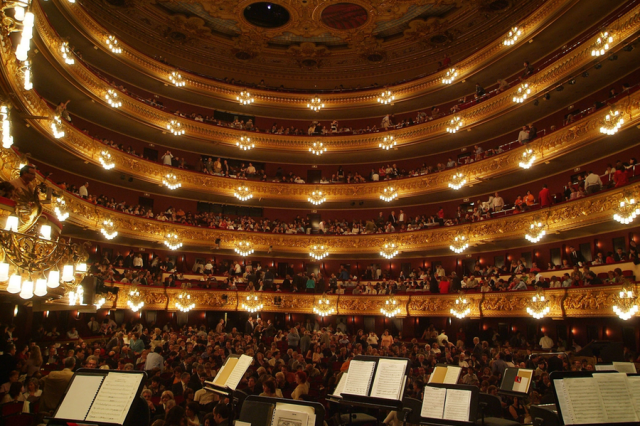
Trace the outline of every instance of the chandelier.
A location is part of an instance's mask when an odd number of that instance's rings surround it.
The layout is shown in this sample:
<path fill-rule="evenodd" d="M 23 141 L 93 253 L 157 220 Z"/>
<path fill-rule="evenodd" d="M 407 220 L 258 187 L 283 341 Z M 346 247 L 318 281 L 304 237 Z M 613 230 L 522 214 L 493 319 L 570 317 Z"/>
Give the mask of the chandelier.
<path fill-rule="evenodd" d="M 395 243 L 387 243 L 382 246 L 380 253 L 381 256 L 387 259 L 391 259 L 395 257 L 399 252 Z"/>
<path fill-rule="evenodd" d="M 314 190 L 308 197 L 308 201 L 313 204 L 315 205 L 319 205 L 325 202 L 326 201 L 326 197 L 324 196 L 323 192 L 319 190 Z"/>
<path fill-rule="evenodd" d="M 510 46 L 515 44 L 518 39 L 522 34 L 522 30 L 517 27 L 513 27 L 509 32 L 506 37 L 503 43 L 506 46 Z"/>
<path fill-rule="evenodd" d="M 185 130 L 183 129 L 181 123 L 176 120 L 172 120 L 167 124 L 167 128 L 172 134 L 176 136 L 180 136 L 185 134 Z"/>
<path fill-rule="evenodd" d="M 316 112 L 320 111 L 325 106 L 324 104 L 318 96 L 316 96 L 311 99 L 307 105 L 307 107 Z"/>
<path fill-rule="evenodd" d="M 245 201 L 250 199 L 253 198 L 253 195 L 249 188 L 245 186 L 239 186 L 235 192 L 234 190 L 234 196 L 241 201 Z"/>
<path fill-rule="evenodd" d="M 261 301 L 261 297 L 257 294 L 252 289 L 242 302 L 242 308 L 250 313 L 254 313 L 261 310 L 263 308 L 263 304 Z"/>
<path fill-rule="evenodd" d="M 56 216 L 59 221 L 64 222 L 69 216 L 69 214 L 65 200 L 63 196 L 56 198 L 56 205 L 54 209 L 54 212 Z"/>
<path fill-rule="evenodd" d="M 132 285 L 128 295 L 128 299 L 127 304 L 133 312 L 138 312 L 144 305 L 144 299 L 142 295 L 136 285 Z"/>
<path fill-rule="evenodd" d="M 522 83 L 519 88 L 518 88 L 516 93 L 513 98 L 513 102 L 516 103 L 523 103 L 531 93 L 531 90 L 528 83 Z"/>
<path fill-rule="evenodd" d="M 625 284 L 619 293 L 619 294 L 614 297 L 614 302 L 613 309 L 616 314 L 623 320 L 627 320 L 633 317 L 638 311 L 637 298 L 634 291 L 633 287 L 629 284 Z"/>
<path fill-rule="evenodd" d="M 549 302 L 541 291 L 538 291 L 532 298 L 528 303 L 526 310 L 530 315 L 536 319 L 541 319 L 545 317 L 550 311 Z"/>
<path fill-rule="evenodd" d="M 382 314 L 390 318 L 392 318 L 399 314 L 401 310 L 395 297 L 392 295 L 385 300 L 385 304 L 383 306 L 380 310 Z"/>
<path fill-rule="evenodd" d="M 392 103 L 395 99 L 395 97 L 392 91 L 390 90 L 384 90 L 381 94 L 377 99 L 378 103 L 385 105 Z"/>
<path fill-rule="evenodd" d="M 630 224 L 640 213 L 640 207 L 637 202 L 633 195 L 629 193 L 623 194 L 623 199 L 619 202 L 618 206 L 614 207 L 614 212 L 613 219 L 625 225 Z"/>
<path fill-rule="evenodd" d="M 177 309 L 182 312 L 188 312 L 196 307 L 196 303 L 191 300 L 191 296 L 188 292 L 184 291 L 178 294 L 177 299 L 175 303 Z"/>
<path fill-rule="evenodd" d="M 255 99 L 251 96 L 249 91 L 241 91 L 236 97 L 237 101 L 242 105 L 249 105 L 253 103 Z"/>
<path fill-rule="evenodd" d="M 30 43 L 33 36 L 33 32 L 34 22 L 35 18 L 33 12 L 28 12 L 24 13 L 24 8 L 20 8 L 22 12 L 18 12 L 18 8 L 15 8 L 19 18 L 20 17 L 25 16 L 22 20 L 22 35 L 19 43 L 16 49 L 16 58 L 20 61 L 27 61 L 28 53 L 30 49 Z M 21 20 L 16 18 L 19 22 Z"/>
<path fill-rule="evenodd" d="M 445 76 L 442 80 L 444 84 L 449 84 L 453 83 L 453 82 L 458 75 L 458 71 L 454 68 L 449 68 L 451 69 L 448 69 Z"/>
<path fill-rule="evenodd" d="M 122 106 L 122 102 L 119 99 L 118 95 L 115 90 L 110 89 L 105 93 L 105 98 L 107 102 L 110 106 L 114 108 L 118 108 Z"/>
<path fill-rule="evenodd" d="M 316 301 L 318 302 L 314 304 L 313 312 L 322 317 L 325 317 L 331 315 L 335 312 L 335 308 L 331 305 L 331 301 L 327 298 L 326 293 L 322 293 L 324 294 Z"/>
<path fill-rule="evenodd" d="M 176 250 L 182 247 L 184 245 L 183 244 L 177 232 L 174 232 L 167 234 L 164 240 L 164 244 L 171 250 Z"/>
<path fill-rule="evenodd" d="M 536 243 L 540 241 L 546 234 L 545 225 L 541 222 L 535 222 L 530 224 L 529 231 L 525 234 L 525 238 L 532 243 Z"/>
<path fill-rule="evenodd" d="M 394 136 L 390 135 L 388 135 L 383 138 L 383 140 L 379 143 L 379 147 L 383 149 L 384 150 L 389 150 L 395 147 L 396 146 L 396 142 Z"/>
<path fill-rule="evenodd" d="M 66 64 L 71 65 L 73 65 L 75 62 L 74 58 L 72 57 L 68 42 L 64 41 L 66 42 L 62 42 L 61 47 L 61 54 Z"/>
<path fill-rule="evenodd" d="M 463 122 L 462 117 L 458 116 L 456 116 L 451 119 L 449 123 L 451 125 L 445 130 L 450 133 L 455 133 L 463 126 Z"/>
<path fill-rule="evenodd" d="M 107 46 L 112 52 L 116 54 L 120 54 L 122 51 L 118 44 L 118 40 L 113 35 L 109 35 L 106 40 L 106 42 L 105 42 Z"/>
<path fill-rule="evenodd" d="M 93 303 L 96 308 L 96 309 L 100 309 L 106 302 L 106 297 L 105 299 L 104 295 L 96 294 L 94 296 L 94 301 Z"/>
<path fill-rule="evenodd" d="M 104 169 L 109 170 L 115 167 L 115 163 L 111 155 L 108 151 L 104 150 L 100 152 L 99 157 L 99 161 L 103 167 Z"/>
<path fill-rule="evenodd" d="M 624 119 L 619 111 L 615 109 L 611 109 L 609 113 L 605 117 L 603 126 L 600 127 L 600 132 L 607 135 L 614 135 L 624 123 Z"/>
<path fill-rule="evenodd" d="M 609 49 L 610 45 L 613 41 L 613 37 L 611 33 L 604 31 L 600 35 L 597 39 L 595 45 L 591 52 L 592 56 L 596 57 L 604 55 Z"/>
<path fill-rule="evenodd" d="M 309 255 L 316 260 L 321 260 L 326 257 L 328 256 L 329 252 L 327 248 L 323 245 L 315 245 L 309 248 Z"/>
<path fill-rule="evenodd" d="M 87 267 L 86 263 L 78 263 L 74 269 L 73 265 L 65 265 L 63 271 L 60 281 L 62 281 L 67 293 L 69 306 L 84 305 L 84 289 L 81 283 L 87 272 Z"/>
<path fill-rule="evenodd" d="M 252 243 L 249 241 L 245 241 L 239 240 L 241 241 L 236 241 L 235 244 L 234 251 L 241 256 L 245 257 L 250 255 L 255 252 L 254 251 Z"/>
<path fill-rule="evenodd" d="M 462 319 L 469 315 L 470 311 L 470 304 L 468 300 L 461 294 L 455 301 L 455 303 L 451 309 L 450 308 L 450 313 L 459 319 Z"/>
<path fill-rule="evenodd" d="M 181 183 L 176 175 L 172 173 L 168 173 L 163 179 L 162 182 L 168 189 L 173 190 L 177 189 L 181 187 Z"/>
<path fill-rule="evenodd" d="M 100 230 L 106 239 L 110 240 L 114 238 L 118 235 L 115 224 L 114 223 L 111 219 L 105 219 Z"/>
<path fill-rule="evenodd" d="M 314 142 L 309 148 L 309 152 L 310 152 L 315 155 L 321 155 L 328 150 L 327 149 L 327 148 L 323 146 L 323 142 Z"/>
<path fill-rule="evenodd" d="M 239 141 L 236 142 L 236 146 L 237 146 L 242 150 L 249 150 L 253 148 L 254 148 L 254 144 L 252 143 L 250 138 L 245 136 L 241 136 Z"/>
<path fill-rule="evenodd" d="M 9 115 L 8 108 L 5 104 L 0 107 L 0 116 L 2 123 L 1 127 L 2 131 L 2 144 L 3 148 L 8 149 L 13 145 L 13 138 L 11 134 L 11 123 L 9 119 Z"/>
<path fill-rule="evenodd" d="M 459 235 L 454 238 L 454 240 L 450 246 L 450 249 L 457 254 L 461 253 L 467 249 L 469 245 L 465 236 L 461 235 Z"/>
<path fill-rule="evenodd" d="M 30 61 L 26 60 L 25 60 L 21 69 L 24 79 L 24 89 L 27 91 L 33 89 L 33 85 L 31 81 L 31 66 Z"/>
<path fill-rule="evenodd" d="M 529 169 L 533 164 L 536 158 L 533 149 L 528 148 L 530 149 L 525 149 L 522 155 L 522 159 L 519 163 L 519 167 L 523 168 L 524 169 Z"/>
<path fill-rule="evenodd" d="M 61 128 L 62 124 L 60 116 L 55 116 L 52 118 L 51 127 L 54 137 L 54 138 L 59 139 L 65 136 L 65 132 Z"/>
<path fill-rule="evenodd" d="M 187 84 L 186 83 L 181 74 L 177 71 L 173 71 L 169 76 L 169 80 L 177 87 L 183 87 Z"/>
<path fill-rule="evenodd" d="M 390 202 L 397 198 L 398 196 L 398 189 L 391 186 L 387 186 L 389 187 L 384 188 L 383 193 L 380 195 L 380 199 L 386 202 Z"/>
<path fill-rule="evenodd" d="M 448 184 L 449 187 L 455 190 L 459 190 L 461 188 L 467 183 L 467 179 L 466 178 L 462 172 L 458 172 L 453 175 L 450 182 Z"/>

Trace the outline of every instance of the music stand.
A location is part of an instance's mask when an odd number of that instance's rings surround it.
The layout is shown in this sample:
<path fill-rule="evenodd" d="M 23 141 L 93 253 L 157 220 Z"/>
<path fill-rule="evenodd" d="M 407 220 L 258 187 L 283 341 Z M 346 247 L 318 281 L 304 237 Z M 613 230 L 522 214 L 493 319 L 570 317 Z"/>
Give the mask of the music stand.
<path fill-rule="evenodd" d="M 475 425 L 477 414 L 479 393 L 479 389 L 477 386 L 467 385 L 458 385 L 433 383 L 425 386 L 426 387 L 440 388 L 456 390 L 462 390 L 471 392 L 469 411 L 469 416 L 467 421 L 462 421 L 446 419 L 428 418 L 423 417 L 420 413 L 420 425 L 439 426 L 445 425 L 450 426 L 468 426 Z"/>

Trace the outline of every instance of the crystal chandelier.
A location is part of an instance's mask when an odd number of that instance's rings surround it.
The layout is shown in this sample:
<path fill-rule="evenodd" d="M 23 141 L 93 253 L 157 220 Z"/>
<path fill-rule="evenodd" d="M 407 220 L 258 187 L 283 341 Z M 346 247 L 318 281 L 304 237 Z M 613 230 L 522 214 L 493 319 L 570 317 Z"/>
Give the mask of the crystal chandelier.
<path fill-rule="evenodd" d="M 529 169 L 533 164 L 536 158 L 535 154 L 533 149 L 528 148 L 523 151 L 521 162 L 520 160 L 519 164 L 519 168 L 520 167 L 524 169 Z"/>
<path fill-rule="evenodd" d="M 177 232 L 173 232 L 167 234 L 164 240 L 164 244 L 171 250 L 176 250 L 182 247 L 184 245 L 183 244 Z"/>
<path fill-rule="evenodd" d="M 615 109 L 611 109 L 609 113 L 605 117 L 603 126 L 600 127 L 600 132 L 607 135 L 614 135 L 624 123 L 624 119 L 619 111 Z"/>
<path fill-rule="evenodd" d="M 73 65 L 75 62 L 74 58 L 72 57 L 68 42 L 67 43 L 66 41 L 61 43 L 61 54 L 66 64 L 71 65 Z"/>
<path fill-rule="evenodd" d="M 450 310 L 451 314 L 459 319 L 462 319 L 469 315 L 470 311 L 470 304 L 468 300 L 461 294 L 455 301 L 455 303 Z"/>
<path fill-rule="evenodd" d="M 254 197 L 251 191 L 248 187 L 244 186 L 240 186 L 234 192 L 234 196 L 241 201 L 245 201 L 250 199 Z"/>
<path fill-rule="evenodd" d="M 113 35 L 109 35 L 106 39 L 106 42 L 105 42 L 107 46 L 112 52 L 116 54 L 120 54 L 122 51 L 118 44 L 118 40 Z"/>
<path fill-rule="evenodd" d="M 316 260 L 321 260 L 326 257 L 328 256 L 329 252 L 327 248 L 323 245 L 315 245 L 309 248 L 309 255 Z"/>
<path fill-rule="evenodd" d="M 236 97 L 237 101 L 242 105 L 249 105 L 253 103 L 254 99 L 251 95 L 249 91 L 241 91 Z"/>
<path fill-rule="evenodd" d="M 454 239 L 453 243 L 450 245 L 450 249 L 457 254 L 461 253 L 467 249 L 469 245 L 465 236 L 461 235 L 457 235 Z"/>
<path fill-rule="evenodd" d="M 511 46 L 515 44 L 520 36 L 522 35 L 522 30 L 517 27 L 513 27 L 509 32 L 506 37 L 503 43 L 506 46 Z"/>
<path fill-rule="evenodd" d="M 115 90 L 110 89 L 105 93 L 105 98 L 107 102 L 110 106 L 114 108 L 118 108 L 122 106 L 122 102 L 119 99 L 118 95 Z"/>
<path fill-rule="evenodd" d="M 326 201 L 326 197 L 324 196 L 323 192 L 319 190 L 314 190 L 308 197 L 308 201 L 313 204 L 315 205 L 319 205 L 325 202 Z"/>
<path fill-rule="evenodd" d="M 549 304 L 549 300 L 547 300 L 542 292 L 538 291 L 532 298 L 528 303 L 526 310 L 530 315 L 536 319 L 541 319 L 545 317 L 549 313 L 550 309 Z"/>
<path fill-rule="evenodd" d="M 114 238 L 118 235 L 115 224 L 114 223 L 111 219 L 105 219 L 100 230 L 106 239 L 110 240 Z"/>
<path fill-rule="evenodd" d="M 9 118 L 9 113 L 8 108 L 5 104 L 0 107 L 0 115 L 2 122 L 2 144 L 3 148 L 8 149 L 13 145 L 13 138 L 11 134 L 11 124 Z"/>
<path fill-rule="evenodd" d="M 184 291 L 179 293 L 176 300 L 175 305 L 178 310 L 182 312 L 188 312 L 195 308 L 196 304 L 191 300 L 191 296 L 188 292 Z"/>
<path fill-rule="evenodd" d="M 388 135 L 383 138 L 383 140 L 379 143 L 379 147 L 383 149 L 384 150 L 389 150 L 395 147 L 396 146 L 396 142 L 394 136 L 390 135 Z"/>
<path fill-rule="evenodd" d="M 614 207 L 614 212 L 613 219 L 625 225 L 627 225 L 634 221 L 635 217 L 640 214 L 640 207 L 637 202 L 633 195 L 629 193 L 624 193 L 622 199 L 619 203 L 618 206 Z"/>
<path fill-rule="evenodd" d="M 633 317 L 638 311 L 637 297 L 636 296 L 633 287 L 629 284 L 625 284 L 619 293 L 619 294 L 614 296 L 614 302 L 613 309 L 616 314 L 623 320 L 627 320 Z"/>
<path fill-rule="evenodd" d="M 105 299 L 104 295 L 96 294 L 94 296 L 94 301 L 93 303 L 96 308 L 96 309 L 100 309 L 106 302 L 106 297 Z"/>
<path fill-rule="evenodd" d="M 523 103 L 531 93 L 531 90 L 528 83 L 522 83 L 519 88 L 518 88 L 516 93 L 513 98 L 513 102 L 516 103 Z"/>
<path fill-rule="evenodd" d="M 167 124 L 167 128 L 173 135 L 178 136 L 180 136 L 185 134 L 185 130 L 182 128 L 182 124 L 178 121 L 176 120 L 172 120 Z"/>
<path fill-rule="evenodd" d="M 377 99 L 378 103 L 385 105 L 392 103 L 395 99 L 395 97 L 392 91 L 387 89 L 386 91 L 385 89 Z"/>
<path fill-rule="evenodd" d="M 307 105 L 307 107 L 316 112 L 320 111 L 325 106 L 324 104 L 318 96 L 316 96 L 311 99 Z"/>
<path fill-rule="evenodd" d="M 33 12 L 24 12 L 24 8 L 22 8 L 22 12 L 17 15 L 21 15 L 24 13 L 24 17 L 22 20 L 22 25 L 21 38 L 15 52 L 16 58 L 20 61 L 27 61 L 28 53 L 30 49 L 30 43 L 33 36 L 33 29 L 35 18 Z"/>
<path fill-rule="evenodd" d="M 24 80 L 24 89 L 27 91 L 33 89 L 33 85 L 31 81 L 31 66 L 30 61 L 26 60 L 25 60 L 22 67 L 21 68 L 23 74 Z"/>
<path fill-rule="evenodd" d="M 51 127 L 54 137 L 54 138 L 59 139 L 65 136 L 65 132 L 61 128 L 62 124 L 60 116 L 55 116 L 52 118 Z"/>
<path fill-rule="evenodd" d="M 59 221 L 64 222 L 69 216 L 69 214 L 65 199 L 61 195 L 61 197 L 56 198 L 56 205 L 54 209 L 54 212 L 56 216 Z"/>
<path fill-rule="evenodd" d="M 603 31 L 597 39 L 594 47 L 591 52 L 592 56 L 596 57 L 604 55 L 609 49 L 610 45 L 613 41 L 613 35 L 607 31 Z"/>
<path fill-rule="evenodd" d="M 235 242 L 234 251 L 241 256 L 245 257 L 250 255 L 255 252 L 254 251 L 252 243 L 249 241 L 244 241 L 240 240 Z"/>
<path fill-rule="evenodd" d="M 383 192 L 380 196 L 380 199 L 386 202 L 390 202 L 397 198 L 398 196 L 398 192 L 397 188 L 391 186 L 387 186 L 389 187 L 384 188 Z"/>
<path fill-rule="evenodd" d="M 115 167 L 115 163 L 111 155 L 108 151 L 104 150 L 102 151 L 101 151 L 98 158 L 100 162 L 104 169 L 109 170 L 114 168 Z"/>
<path fill-rule="evenodd" d="M 451 125 L 445 130 L 450 133 L 455 133 L 463 126 L 463 122 L 462 117 L 458 116 L 456 116 L 451 119 L 449 123 Z"/>
<path fill-rule="evenodd" d="M 162 182 L 168 189 L 173 190 L 177 189 L 181 187 L 181 183 L 176 175 L 172 173 L 168 173 L 163 179 Z"/>
<path fill-rule="evenodd" d="M 399 253 L 397 245 L 394 243 L 387 243 L 382 246 L 380 253 L 381 256 L 387 259 L 391 259 L 393 258 Z"/>
<path fill-rule="evenodd" d="M 132 285 L 128 295 L 128 299 L 127 304 L 133 312 L 138 312 L 144 305 L 144 299 L 142 295 L 136 285 Z"/>
<path fill-rule="evenodd" d="M 448 69 L 445 76 L 442 80 L 444 84 L 449 84 L 453 83 L 453 82 L 458 75 L 458 71 L 454 68 L 449 68 L 451 69 Z"/>
<path fill-rule="evenodd" d="M 254 313 L 261 310 L 263 308 L 263 304 L 261 301 L 261 297 L 253 291 L 252 289 L 242 302 L 242 308 L 250 313 Z"/>
<path fill-rule="evenodd" d="M 540 241 L 546 234 L 545 225 L 541 222 L 535 222 L 530 224 L 529 231 L 525 234 L 525 238 L 532 243 L 536 243 Z"/>
<path fill-rule="evenodd" d="M 385 304 L 383 306 L 380 310 L 382 314 L 390 318 L 392 318 L 399 314 L 401 310 L 395 297 L 392 295 L 385 300 Z"/>
<path fill-rule="evenodd" d="M 466 178 L 462 172 L 458 172 L 453 175 L 450 182 L 448 184 L 449 187 L 455 190 L 459 190 L 461 188 L 467 183 L 467 179 Z"/>
<path fill-rule="evenodd" d="M 169 80 L 177 87 L 183 87 L 187 84 L 186 83 L 181 74 L 177 71 L 173 71 L 169 76 Z"/>
<path fill-rule="evenodd" d="M 241 136 L 239 141 L 236 142 L 236 146 L 242 150 L 248 150 L 253 149 L 255 145 L 252 143 L 250 138 L 245 136 Z"/>
<path fill-rule="evenodd" d="M 323 143 L 318 141 L 319 142 L 314 142 L 309 148 L 309 152 L 310 152 L 315 155 L 321 155 L 328 150 L 327 149 L 327 148 L 323 146 Z"/>
<path fill-rule="evenodd" d="M 331 315 L 335 312 L 335 308 L 331 305 L 331 301 L 327 297 L 325 292 L 317 301 L 314 305 L 313 312 L 320 316 L 325 317 Z"/>

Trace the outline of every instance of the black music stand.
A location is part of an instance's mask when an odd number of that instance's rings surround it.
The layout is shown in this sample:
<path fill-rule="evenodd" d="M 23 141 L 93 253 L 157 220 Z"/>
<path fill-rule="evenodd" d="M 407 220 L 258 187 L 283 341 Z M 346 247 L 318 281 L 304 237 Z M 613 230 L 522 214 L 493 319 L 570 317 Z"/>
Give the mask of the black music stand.
<path fill-rule="evenodd" d="M 278 398 L 264 397 L 254 395 L 250 395 L 244 400 L 238 418 L 239 421 L 243 421 L 251 424 L 251 426 L 271 426 L 271 418 L 264 417 L 265 422 L 255 422 L 257 416 L 253 415 L 259 405 L 270 405 L 275 407 L 277 403 L 284 403 L 292 405 L 299 405 L 313 408 L 315 412 L 315 426 L 323 426 L 325 419 L 325 409 L 323 405 L 318 402 L 299 400 L 295 400 Z M 262 420 L 263 416 L 259 418 Z"/>

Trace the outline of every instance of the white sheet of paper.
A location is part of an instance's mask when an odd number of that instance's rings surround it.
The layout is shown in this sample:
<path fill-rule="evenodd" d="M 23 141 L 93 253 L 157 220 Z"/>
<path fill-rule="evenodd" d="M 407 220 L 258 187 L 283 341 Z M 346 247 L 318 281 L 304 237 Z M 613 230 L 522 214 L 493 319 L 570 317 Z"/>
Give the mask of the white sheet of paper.
<path fill-rule="evenodd" d="M 341 394 L 344 390 L 345 385 L 347 380 L 348 374 L 346 371 L 345 373 L 343 373 L 334 391 L 334 396 L 342 397 L 341 396 Z"/>
<path fill-rule="evenodd" d="M 521 379 L 520 383 L 514 381 L 514 385 L 512 389 L 515 392 L 521 392 L 526 393 L 528 388 L 529 380 L 527 377 L 521 377 Z"/>
<path fill-rule="evenodd" d="M 226 386 L 233 390 L 235 390 L 242 379 L 247 370 L 251 364 L 254 358 L 243 354 L 240 357 L 235 367 L 229 376 L 226 382 Z"/>
<path fill-rule="evenodd" d="M 403 391 L 404 380 L 407 364 L 407 360 L 394 360 L 381 358 L 379 360 L 370 396 L 373 397 L 386 399 L 399 400 Z"/>
<path fill-rule="evenodd" d="M 348 377 L 344 389 L 342 393 L 363 396 L 368 396 L 368 393 L 372 377 L 376 362 L 372 361 L 363 361 L 351 360 L 348 371 Z"/>
<path fill-rule="evenodd" d="M 630 362 L 613 362 L 613 369 L 621 373 L 637 374 L 637 371 L 634 363 Z"/>
<path fill-rule="evenodd" d="M 636 414 L 627 383 L 627 377 L 626 373 L 596 373 L 592 375 L 597 385 L 602 401 L 607 419 L 608 423 L 638 422 L 638 417 Z"/>
<path fill-rule="evenodd" d="M 636 415 L 640 417 L 640 376 L 627 376 L 627 382 L 631 396 L 634 408 L 636 412 Z"/>
<path fill-rule="evenodd" d="M 564 384 L 572 410 L 575 424 L 582 424 L 607 423 L 606 417 L 600 394 L 595 384 L 594 378 L 589 377 L 584 378 L 574 378 L 564 379 Z"/>
<path fill-rule="evenodd" d="M 444 408 L 443 419 L 468 422 L 469 420 L 470 405 L 472 392 L 467 390 L 457 389 L 448 389 Z"/>
<path fill-rule="evenodd" d="M 235 420 L 234 425 L 237 426 L 251 426 L 251 423 L 241 421 L 237 420 Z"/>
<path fill-rule="evenodd" d="M 461 367 L 451 366 L 447 366 L 447 371 L 444 379 L 443 384 L 457 384 L 461 373 L 462 368 Z"/>
<path fill-rule="evenodd" d="M 596 364 L 595 366 L 595 370 L 598 371 L 616 371 L 612 364 Z"/>
<path fill-rule="evenodd" d="M 554 380 L 554 385 L 556 392 L 560 410 L 562 414 L 563 420 L 564 425 L 571 425 L 575 424 L 575 421 L 570 401 L 566 390 L 564 384 L 563 380 L 559 379 Z"/>
<path fill-rule="evenodd" d="M 56 413 L 55 418 L 73 420 L 80 420 L 84 421 L 88 413 L 105 376 L 95 375 L 76 375 L 61 405 Z"/>
<path fill-rule="evenodd" d="M 142 374 L 127 374 L 110 372 L 105 378 L 100 389 L 86 418 L 87 421 L 91 421 L 120 424 L 124 423 L 134 398 L 138 397 L 138 389 L 143 376 Z"/>
<path fill-rule="evenodd" d="M 447 388 L 443 388 L 428 386 L 424 386 L 424 397 L 421 412 L 421 417 L 431 419 L 443 419 L 444 407 L 447 392 Z"/>

